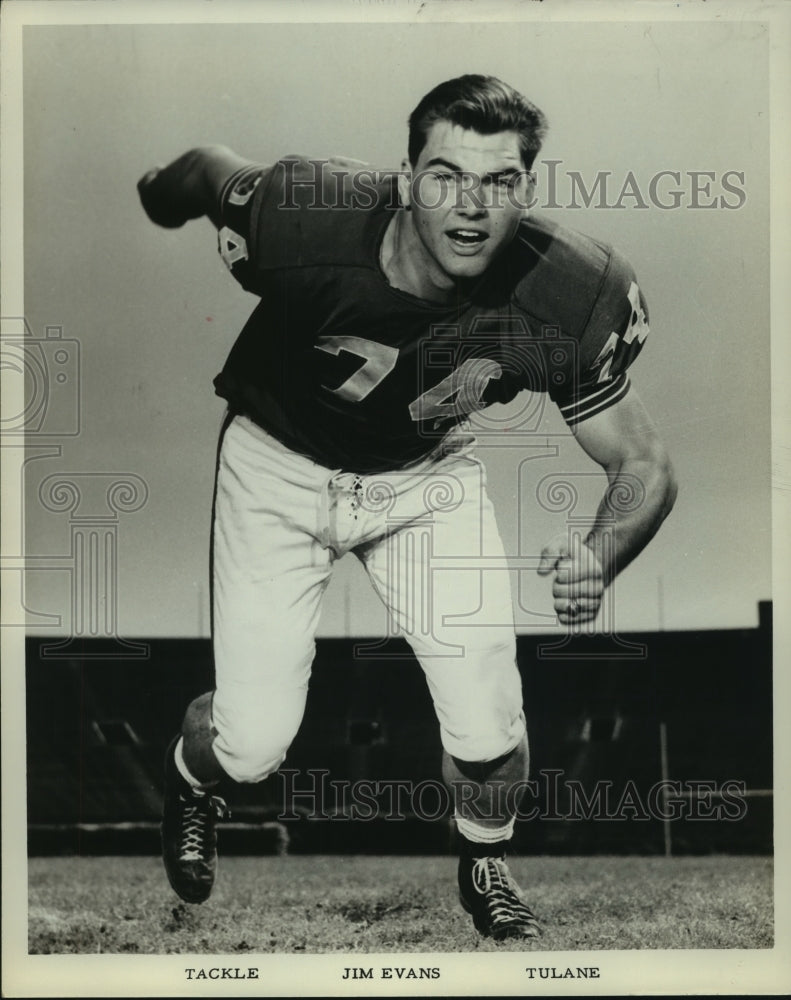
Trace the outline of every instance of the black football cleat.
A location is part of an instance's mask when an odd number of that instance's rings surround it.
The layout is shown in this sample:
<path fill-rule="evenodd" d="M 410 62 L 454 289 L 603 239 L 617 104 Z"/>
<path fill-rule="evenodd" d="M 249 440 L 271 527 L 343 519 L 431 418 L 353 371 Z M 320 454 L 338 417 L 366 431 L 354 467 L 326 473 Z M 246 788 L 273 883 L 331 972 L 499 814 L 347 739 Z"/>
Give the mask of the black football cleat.
<path fill-rule="evenodd" d="M 217 866 L 217 843 L 216 820 L 228 812 L 225 803 L 221 798 L 205 793 L 196 792 L 181 775 L 176 766 L 174 753 L 179 737 L 175 737 L 166 754 L 163 817 L 161 825 L 161 838 L 164 866 L 171 886 L 181 899 L 189 903 L 202 903 L 209 897 L 214 884 Z"/>
<path fill-rule="evenodd" d="M 521 891 L 511 875 L 505 860 L 500 857 L 482 857 L 478 858 L 462 857 L 459 862 L 458 877 L 461 904 L 472 917 L 475 928 L 484 936 L 499 940 L 519 938 L 526 939 L 539 937 L 540 927 L 534 914 L 521 897 Z"/>

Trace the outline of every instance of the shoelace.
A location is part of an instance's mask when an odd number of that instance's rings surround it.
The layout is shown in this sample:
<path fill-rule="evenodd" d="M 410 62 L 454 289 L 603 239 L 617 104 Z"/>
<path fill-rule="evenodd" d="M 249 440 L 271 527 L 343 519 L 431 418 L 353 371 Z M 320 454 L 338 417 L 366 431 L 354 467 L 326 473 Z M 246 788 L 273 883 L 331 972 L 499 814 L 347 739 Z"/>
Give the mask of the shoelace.
<path fill-rule="evenodd" d="M 477 892 L 486 897 L 486 904 L 493 922 L 521 920 L 535 922 L 535 916 L 526 904 L 521 899 L 505 862 L 499 859 L 483 857 L 475 860 L 472 871 L 472 881 Z"/>
<path fill-rule="evenodd" d="M 227 814 L 227 806 L 223 799 L 215 796 L 193 796 L 193 801 L 185 807 L 182 818 L 182 834 L 180 860 L 184 862 L 205 860 L 205 836 L 207 831 L 209 817 L 212 812 L 217 817 L 221 817 Z"/>

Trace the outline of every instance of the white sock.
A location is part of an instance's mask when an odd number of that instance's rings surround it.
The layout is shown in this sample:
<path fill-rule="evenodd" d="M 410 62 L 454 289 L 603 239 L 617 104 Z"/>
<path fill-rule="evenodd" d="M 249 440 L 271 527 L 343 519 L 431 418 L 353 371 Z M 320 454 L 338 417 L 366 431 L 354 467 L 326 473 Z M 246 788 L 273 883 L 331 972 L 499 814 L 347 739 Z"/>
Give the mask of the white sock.
<path fill-rule="evenodd" d="M 194 793 L 199 794 L 204 794 L 209 786 L 202 783 L 195 778 L 187 768 L 183 758 L 183 736 L 177 743 L 174 753 L 175 764 L 179 773 L 191 787 Z"/>
<path fill-rule="evenodd" d="M 476 843 L 488 844 L 511 839 L 513 833 L 515 818 L 511 818 L 504 826 L 495 828 L 483 826 L 471 820 L 462 817 L 457 814 L 454 818 L 460 834 L 470 841 Z"/>

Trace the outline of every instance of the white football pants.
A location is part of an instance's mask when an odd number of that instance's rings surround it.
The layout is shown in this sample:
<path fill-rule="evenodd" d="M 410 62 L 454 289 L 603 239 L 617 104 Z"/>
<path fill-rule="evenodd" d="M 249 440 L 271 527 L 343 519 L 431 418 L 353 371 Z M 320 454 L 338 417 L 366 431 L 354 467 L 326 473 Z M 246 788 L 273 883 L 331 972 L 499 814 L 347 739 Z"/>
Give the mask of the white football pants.
<path fill-rule="evenodd" d="M 484 466 L 471 454 L 471 439 L 455 453 L 398 472 L 363 475 L 329 469 L 291 451 L 245 417 L 235 417 L 225 431 L 219 458 L 214 521 L 214 645 L 216 684 L 212 715 L 217 734 L 213 747 L 220 764 L 233 779 L 243 782 L 261 781 L 281 765 L 303 716 L 321 602 L 335 559 L 351 550 L 359 556 L 397 631 L 408 640 L 425 673 L 447 752 L 461 760 L 484 762 L 506 754 L 519 743 L 525 730 L 520 677 L 515 664 L 515 643 L 509 572 L 486 487 Z"/>

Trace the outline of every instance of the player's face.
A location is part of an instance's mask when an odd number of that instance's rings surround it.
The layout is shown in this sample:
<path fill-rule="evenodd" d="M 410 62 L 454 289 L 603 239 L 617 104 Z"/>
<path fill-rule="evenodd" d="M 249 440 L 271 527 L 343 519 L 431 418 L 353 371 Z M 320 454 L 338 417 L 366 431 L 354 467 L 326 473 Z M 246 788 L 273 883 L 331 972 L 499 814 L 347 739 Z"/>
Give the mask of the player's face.
<path fill-rule="evenodd" d="M 482 275 L 497 256 L 515 237 L 520 220 L 524 218 L 532 191 L 532 183 L 522 161 L 517 133 L 510 131 L 486 135 L 441 120 L 431 127 L 425 144 L 414 167 L 405 164 L 400 183 L 401 201 L 410 207 L 410 223 L 418 239 L 414 243 L 415 252 L 422 255 L 431 279 L 438 287 Z"/>

